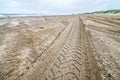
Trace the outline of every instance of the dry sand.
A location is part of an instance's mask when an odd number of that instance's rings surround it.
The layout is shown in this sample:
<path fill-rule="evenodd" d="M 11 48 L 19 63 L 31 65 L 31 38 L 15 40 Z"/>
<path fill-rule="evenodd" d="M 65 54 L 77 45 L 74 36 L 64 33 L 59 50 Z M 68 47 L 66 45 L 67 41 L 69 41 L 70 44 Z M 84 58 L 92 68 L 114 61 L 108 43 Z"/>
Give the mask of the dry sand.
<path fill-rule="evenodd" d="M 120 16 L 114 15 L 87 15 L 83 14 L 85 15 L 80 15 L 58 16 L 50 16 L 22 17 L 14 17 L 7 19 L 9 18 L 0 18 L 0 80 L 120 80 Z"/>

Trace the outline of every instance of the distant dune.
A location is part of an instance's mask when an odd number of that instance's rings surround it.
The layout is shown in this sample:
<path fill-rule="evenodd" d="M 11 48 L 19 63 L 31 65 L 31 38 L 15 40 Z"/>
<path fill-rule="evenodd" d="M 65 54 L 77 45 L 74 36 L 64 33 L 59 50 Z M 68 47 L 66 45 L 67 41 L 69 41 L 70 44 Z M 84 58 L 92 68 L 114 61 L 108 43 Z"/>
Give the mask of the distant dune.
<path fill-rule="evenodd" d="M 102 11 L 98 11 L 92 12 L 93 15 L 94 14 L 120 14 L 120 9 L 115 9 L 117 10 L 110 10 Z M 87 14 L 91 14 L 91 13 L 87 13 Z"/>

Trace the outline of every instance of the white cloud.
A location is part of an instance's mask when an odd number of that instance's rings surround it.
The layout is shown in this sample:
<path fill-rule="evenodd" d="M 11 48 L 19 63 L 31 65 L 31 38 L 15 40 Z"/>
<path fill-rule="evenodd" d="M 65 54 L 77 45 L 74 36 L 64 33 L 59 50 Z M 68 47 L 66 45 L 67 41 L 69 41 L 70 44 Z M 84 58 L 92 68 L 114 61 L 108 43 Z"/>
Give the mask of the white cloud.
<path fill-rule="evenodd" d="M 72 5 L 75 1 L 76 0 L 44 0 L 44 2 L 50 5 L 56 6 L 60 6 L 60 7 L 64 6 L 68 6 Z"/>
<path fill-rule="evenodd" d="M 17 7 L 21 6 L 20 2 L 16 0 L 12 0 L 14 1 L 10 1 L 8 4 L 9 7 Z"/>
<path fill-rule="evenodd" d="M 74 8 L 75 4 L 75 2 L 78 0 L 43 0 L 43 3 L 47 6 L 45 7 L 49 6 L 47 7 L 51 6 L 53 8 L 64 9 L 62 10 L 66 9 L 69 9 Z M 40 0 L 40 1 L 41 1 L 42 0 Z"/>
<path fill-rule="evenodd" d="M 112 9 L 117 8 L 115 9 L 120 9 L 120 4 L 119 6 L 120 0 L 115 0 L 117 1 L 113 0 L 0 0 L 1 5 L 0 6 L 0 10 L 3 12 L 8 12 L 8 13 L 10 12 L 17 13 L 15 12 L 20 13 L 38 13 L 42 14 L 40 13 L 45 14 L 62 14 L 71 13 L 69 14 L 74 13 L 81 13 L 86 12 L 103 10 L 108 9 Z"/>

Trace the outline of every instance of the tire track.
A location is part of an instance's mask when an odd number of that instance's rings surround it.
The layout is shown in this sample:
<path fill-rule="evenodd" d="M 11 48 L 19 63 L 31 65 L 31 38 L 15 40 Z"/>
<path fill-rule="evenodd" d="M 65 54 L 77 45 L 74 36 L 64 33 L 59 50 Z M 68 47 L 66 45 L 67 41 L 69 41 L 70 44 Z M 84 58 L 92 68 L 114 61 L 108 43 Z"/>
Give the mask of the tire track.
<path fill-rule="evenodd" d="M 91 20 L 95 22 L 96 22 L 107 25 L 116 27 L 116 28 L 120 28 L 119 26 L 120 24 L 120 22 L 111 21 L 110 19 L 104 20 L 107 18 L 103 19 L 100 19 L 97 17 L 98 18 L 92 17 L 89 16 L 87 19 Z"/>
<path fill-rule="evenodd" d="M 27 55 L 28 56 L 24 58 L 26 59 L 22 58 L 24 59 L 21 61 L 22 62 L 16 65 L 18 66 L 17 69 L 13 67 L 12 67 L 9 69 L 6 68 L 7 67 L 7 65 L 5 68 L 5 69 L 2 70 L 1 73 L 2 75 L 5 71 L 5 70 L 6 69 L 7 72 L 6 73 L 5 75 L 4 73 L 4 79 L 2 76 L 2 79 L 8 80 L 15 79 L 19 79 L 23 76 L 27 74 L 26 73 L 29 71 L 30 67 L 31 69 L 32 67 L 37 60 L 43 53 L 44 51 L 48 49 L 50 45 L 52 45 L 55 40 L 60 34 L 60 32 L 61 34 L 63 30 L 64 31 L 66 27 L 61 27 L 61 29 L 60 27 L 58 31 L 58 29 L 50 35 L 49 36 L 49 41 L 48 38 L 43 42 L 39 44 L 35 44 L 35 43 L 32 39 L 29 45 L 31 46 L 28 46 L 32 49 L 32 53 Z M 18 56 L 21 54 L 19 52 L 17 55 L 17 53 L 19 50 L 17 49 L 21 48 L 22 43 L 27 43 L 25 42 L 21 42 L 25 39 L 23 38 L 27 38 L 27 37 L 23 35 L 23 37 L 22 35 L 20 41 L 17 42 L 19 43 L 15 45 L 17 46 L 13 46 L 11 47 L 12 49 L 10 50 L 11 52 L 12 53 L 8 55 L 10 56 L 6 58 L 6 61 L 3 65 L 9 64 L 8 68 L 9 67 L 13 65 L 13 64 L 17 63 L 17 61 L 15 56 Z M 23 65 L 21 65 L 22 63 L 28 63 L 25 65 L 24 66 L 24 67 L 20 72 L 20 68 L 23 67 Z M 12 52 L 13 49 L 17 51 L 16 53 L 16 55 L 15 54 L 14 56 L 15 52 Z M 29 36 L 31 37 L 30 39 L 28 38 L 30 40 L 32 37 L 34 40 L 34 36 Z M 13 56 L 13 60 L 7 61 L 8 60 L 12 58 Z M 39 49 L 41 50 L 37 51 L 38 47 Z M 9 75 L 15 75 L 11 77 Z M 4 66 L 1 66 L 2 69 Z M 35 47 L 38 46 L 37 48 Z M 15 59 L 16 61 L 14 61 Z"/>
<path fill-rule="evenodd" d="M 51 22 L 50 28 L 48 23 L 44 22 L 43 25 L 48 25 L 48 28 L 44 28 L 48 30 L 45 30 L 36 32 L 32 32 L 32 28 L 34 30 L 31 25 L 31 30 L 28 29 L 24 32 L 18 30 L 26 29 L 26 28 L 30 26 L 23 23 L 23 24 L 19 25 L 19 28 L 6 29 L 10 32 L 14 32 L 10 36 L 19 31 L 19 32 L 18 36 L 16 33 L 15 37 L 17 37 L 16 42 L 10 47 L 6 49 L 7 51 L 8 52 L 0 56 L 0 79 L 3 80 L 119 80 L 120 69 L 119 66 L 120 61 L 119 58 L 120 36 L 119 30 L 118 24 L 119 26 L 119 21 L 113 21 L 113 25 L 112 22 L 111 18 L 108 17 L 110 16 L 82 15 L 71 15 L 73 16 L 68 16 L 64 18 L 66 16 L 58 16 L 50 17 L 52 16 L 45 17 L 45 21 L 46 19 L 50 24 Z M 35 23 L 39 22 L 37 18 L 36 22 L 31 23 L 34 25 L 40 25 L 42 24 L 37 24 Z M 55 20 L 55 24 L 61 25 L 62 26 L 56 26 L 58 25 L 51 26 L 52 25 Z M 64 26 L 62 25 L 60 23 L 64 23 Z M 9 42 L 12 40 L 9 40 L 5 42 Z M 37 27 L 34 29 L 38 29 Z M 8 33 L 7 31 L 6 34 Z"/>
<path fill-rule="evenodd" d="M 76 28 L 76 26 L 76 24 L 70 33 L 66 42 L 65 43 L 64 47 L 63 48 L 60 52 L 59 54 L 58 52 L 58 54 L 55 61 L 52 63 L 51 64 L 48 68 L 45 74 L 42 79 L 43 80 L 47 79 L 50 80 L 56 80 L 61 78 L 62 79 L 66 79 L 67 80 L 67 75 L 70 76 L 68 75 L 74 76 L 75 79 L 78 79 L 78 77 L 74 75 L 76 74 L 72 73 L 69 66 L 71 66 L 73 62 L 77 60 L 74 58 L 76 56 L 72 57 L 70 57 L 74 54 L 71 52 L 75 52 L 74 48 L 75 49 L 76 48 L 75 39 L 77 42 L 77 39 L 76 39 L 78 35 L 75 34 L 77 33 L 76 29 L 78 30 L 78 28 Z M 75 66 L 74 64 L 73 67 Z M 74 59 L 76 60 L 73 60 Z M 49 75 L 46 75 L 47 74 Z M 45 76 L 47 77 L 44 77 Z"/>
<path fill-rule="evenodd" d="M 54 62 L 51 63 L 47 68 L 45 73 L 42 77 L 41 80 L 98 80 L 98 76 L 95 72 L 96 67 L 92 67 L 94 66 L 91 64 L 97 65 L 94 63 L 89 62 L 93 60 L 92 58 L 93 58 L 92 54 L 90 55 L 89 56 L 87 51 L 86 53 L 86 49 L 88 49 L 87 45 L 87 41 L 85 41 L 85 30 L 83 26 L 84 26 L 81 19 L 79 17 L 76 22 L 76 24 L 72 30 L 64 46 L 60 52 L 59 52 L 54 61 Z M 90 74 L 93 72 L 95 74 Z M 101 80 L 100 78 L 99 76 L 99 80 Z M 89 71 L 92 70 L 94 71 Z"/>
<path fill-rule="evenodd" d="M 116 32 L 109 30 L 106 29 L 108 28 L 102 28 L 91 25 L 86 25 L 86 26 L 88 29 L 94 31 L 92 30 L 97 31 L 101 33 L 103 33 L 107 36 L 105 37 L 108 37 L 118 42 L 120 42 L 120 34 Z"/>
<path fill-rule="evenodd" d="M 50 45 L 52 46 L 49 46 L 48 50 L 47 48 L 43 55 L 40 56 L 39 59 L 38 58 L 35 64 L 34 64 L 32 69 L 31 69 L 29 73 L 32 72 L 30 73 L 32 74 L 28 74 L 26 77 L 24 76 L 25 77 L 21 79 L 26 80 L 39 80 L 39 79 L 43 73 L 46 68 L 46 66 L 50 63 L 51 63 L 54 58 L 54 57 L 57 53 L 64 43 L 66 39 L 66 38 L 69 34 L 69 31 L 72 30 L 71 24 L 72 25 L 74 24 L 72 23 L 70 24 L 69 25 L 69 26 L 64 29 L 66 30 L 62 30 L 62 31 L 57 37 L 55 41 L 52 41 L 54 42 Z M 34 73 L 38 74 L 39 75 L 34 75 Z M 31 77 L 30 75 L 31 75 L 33 76 Z"/>

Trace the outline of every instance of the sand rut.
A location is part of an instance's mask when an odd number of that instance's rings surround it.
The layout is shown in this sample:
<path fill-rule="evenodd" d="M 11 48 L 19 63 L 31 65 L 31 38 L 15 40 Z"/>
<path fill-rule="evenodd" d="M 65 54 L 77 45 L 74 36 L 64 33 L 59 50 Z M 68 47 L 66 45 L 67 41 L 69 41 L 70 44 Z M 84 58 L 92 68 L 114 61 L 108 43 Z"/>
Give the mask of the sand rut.
<path fill-rule="evenodd" d="M 118 16 L 117 18 L 113 16 L 107 15 L 74 15 L 70 16 L 60 16 L 32 17 L 20 17 L 10 18 L 10 21 L 14 21 L 14 19 L 20 21 L 20 24 L 17 26 L 12 26 L 7 23 L 5 25 L 1 25 L 0 30 L 0 80 L 120 80 L 120 58 L 119 60 L 120 52 L 120 34 L 119 32 L 120 30 Z"/>

